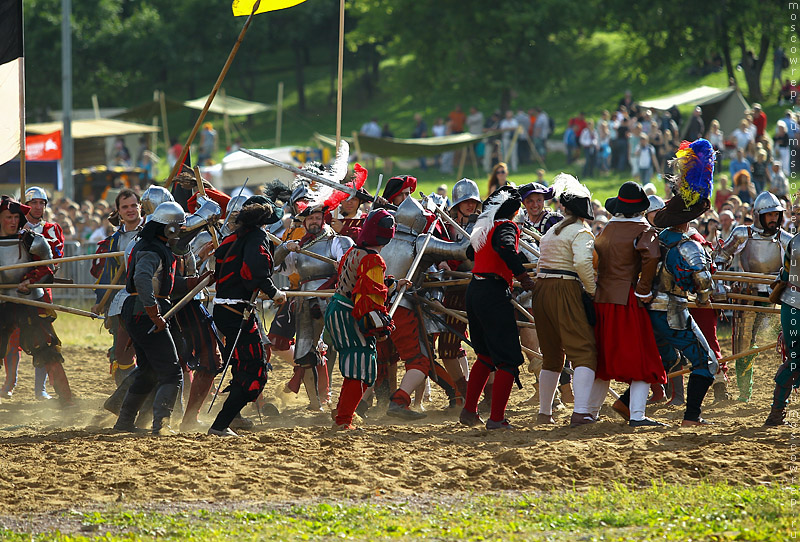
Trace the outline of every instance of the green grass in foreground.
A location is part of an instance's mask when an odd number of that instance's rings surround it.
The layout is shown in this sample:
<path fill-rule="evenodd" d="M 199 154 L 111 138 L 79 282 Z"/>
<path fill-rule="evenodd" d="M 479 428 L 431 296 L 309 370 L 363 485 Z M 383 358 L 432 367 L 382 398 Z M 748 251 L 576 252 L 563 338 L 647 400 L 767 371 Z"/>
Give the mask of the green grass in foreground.
<path fill-rule="evenodd" d="M 118 511 L 77 514 L 85 529 L 103 540 L 319 540 L 337 538 L 352 540 L 406 540 L 413 539 L 446 540 L 713 540 L 779 541 L 792 539 L 797 534 L 791 500 L 798 488 L 739 487 L 722 484 L 701 484 L 691 487 L 655 484 L 645 490 L 631 490 L 621 485 L 582 492 L 548 493 L 536 496 L 477 496 L 469 499 L 435 503 L 354 504 L 320 504 L 275 510 L 214 512 L 199 510 L 168 514 Z M 34 536 L 36 540 L 87 540 L 85 535 L 75 536 L 51 533 Z M 32 540 L 30 534 L 0 530 L 0 539 L 12 541 Z"/>

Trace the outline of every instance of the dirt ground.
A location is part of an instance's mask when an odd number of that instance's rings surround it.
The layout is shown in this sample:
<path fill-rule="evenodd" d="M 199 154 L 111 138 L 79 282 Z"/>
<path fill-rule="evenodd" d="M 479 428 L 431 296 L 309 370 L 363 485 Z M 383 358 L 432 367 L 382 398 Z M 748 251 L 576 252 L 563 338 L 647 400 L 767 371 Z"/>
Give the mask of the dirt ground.
<path fill-rule="evenodd" d="M 328 408 L 325 415 L 308 412 L 306 397 L 280 393 L 291 372 L 287 364 L 275 359 L 267 394 L 280 410 L 280 417 L 259 418 L 248 406 L 244 413 L 256 422 L 256 428 L 237 439 L 222 439 L 204 434 L 214 415 L 202 415 L 203 432 L 162 436 L 118 434 L 110 430 L 115 418 L 103 415 L 102 403 L 113 388 L 103 350 L 65 348 L 66 370 L 80 403 L 78 411 L 60 412 L 56 401 L 38 402 L 33 399 L 31 362 L 25 358 L 20 367 L 20 382 L 12 398 L 0 402 L 0 526 L 30 513 L 112 506 L 134 507 L 168 503 L 219 505 L 244 501 L 279 503 L 316 501 L 322 499 L 400 498 L 404 496 L 582 488 L 622 481 L 636 488 L 657 481 L 684 484 L 704 480 L 749 485 L 785 482 L 792 436 L 790 428 L 762 428 L 771 401 L 772 379 L 779 362 L 778 354 L 769 352 L 757 358 L 755 392 L 750 403 L 725 402 L 712 405 L 713 393 L 707 398 L 703 414 L 716 425 L 700 428 L 679 428 L 682 407 L 648 406 L 648 415 L 671 424 L 667 429 L 631 429 L 607 407 L 599 423 L 574 429 L 567 428 L 570 408 L 557 412 L 557 427 L 534 426 L 537 408 L 523 403 L 533 392 L 533 376 L 523 372 L 524 390 L 513 390 L 507 417 L 520 429 L 489 433 L 457 424 L 458 410 L 447 410 L 445 396 L 435 388 L 427 419 L 403 424 L 372 408 L 359 431 L 341 432 L 333 430 Z M 342 377 L 334 371 L 334 404 Z"/>

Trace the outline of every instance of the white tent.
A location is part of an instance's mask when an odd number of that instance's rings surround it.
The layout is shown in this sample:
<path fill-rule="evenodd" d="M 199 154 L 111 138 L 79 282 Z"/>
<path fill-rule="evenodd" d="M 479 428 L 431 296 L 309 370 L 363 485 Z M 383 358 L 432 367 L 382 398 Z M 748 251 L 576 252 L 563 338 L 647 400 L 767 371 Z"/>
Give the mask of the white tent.
<path fill-rule="evenodd" d="M 707 129 L 712 120 L 717 119 L 720 123 L 721 130 L 727 135 L 737 128 L 746 110 L 751 108 L 736 86 L 721 89 L 707 86 L 701 86 L 688 91 L 664 97 L 639 102 L 641 107 L 665 111 L 674 106 L 691 104 L 703 108 L 702 117 Z M 688 121 L 683 121 L 683 131 L 688 127 Z"/>
<path fill-rule="evenodd" d="M 294 174 L 286 170 L 262 161 L 240 151 L 236 151 L 225 156 L 221 163 L 210 166 L 201 167 L 201 173 L 211 175 L 212 183 L 216 186 L 228 190 L 241 186 L 249 176 L 248 187 L 254 187 L 278 179 L 290 186 L 294 179 Z M 290 146 L 268 149 L 252 149 L 256 152 L 298 167 L 302 165 L 293 158 L 292 153 L 298 148 Z"/>

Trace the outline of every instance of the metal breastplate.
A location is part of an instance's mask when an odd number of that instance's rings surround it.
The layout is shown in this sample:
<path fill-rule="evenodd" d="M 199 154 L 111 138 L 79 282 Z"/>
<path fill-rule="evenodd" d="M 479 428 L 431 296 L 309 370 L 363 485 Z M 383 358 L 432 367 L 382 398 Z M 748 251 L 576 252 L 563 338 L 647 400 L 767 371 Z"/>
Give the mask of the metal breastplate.
<path fill-rule="evenodd" d="M 794 236 L 791 240 L 787 249 L 791 256 L 790 261 L 788 284 L 781 296 L 781 301 L 795 308 L 800 308 L 800 234 Z"/>
<path fill-rule="evenodd" d="M 330 264 L 297 252 L 294 256 L 296 269 L 300 277 L 301 285 L 301 290 L 313 290 L 315 289 L 336 273 L 336 268 Z M 308 251 L 331 259 L 331 244 L 334 237 L 322 237 L 302 247 Z"/>
<path fill-rule="evenodd" d="M 20 263 L 24 263 L 32 261 L 30 254 L 23 245 L 21 239 L 17 238 L 0 239 L 0 265 L 5 266 Z M 4 284 L 17 284 L 21 282 L 24 275 L 30 271 L 34 267 L 27 267 L 13 270 L 0 271 L 0 280 Z M 12 297 L 24 299 L 39 299 L 45 294 L 42 288 L 31 289 L 31 294 L 23 294 L 18 292 L 14 289 L 2 290 L 0 293 Z"/>
<path fill-rule="evenodd" d="M 390 242 L 381 249 L 381 255 L 386 263 L 386 276 L 390 275 L 397 279 L 404 278 L 406 275 L 416 254 L 416 244 L 417 236 L 404 233 L 396 233 Z"/>
<path fill-rule="evenodd" d="M 763 237 L 756 232 L 753 232 L 753 236 L 747 240 L 745 246 L 739 255 L 743 270 L 747 272 L 766 273 L 772 274 L 777 272 L 782 267 L 782 248 L 777 236 L 767 237 Z"/>

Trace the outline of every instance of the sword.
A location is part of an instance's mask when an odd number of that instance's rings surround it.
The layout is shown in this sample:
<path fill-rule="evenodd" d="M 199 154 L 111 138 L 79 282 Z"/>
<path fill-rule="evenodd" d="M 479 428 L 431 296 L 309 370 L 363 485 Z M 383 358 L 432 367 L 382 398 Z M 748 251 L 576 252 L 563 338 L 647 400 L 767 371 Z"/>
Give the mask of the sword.
<path fill-rule="evenodd" d="M 251 296 L 249 303 L 243 312 L 243 318 L 236 336 L 223 369 L 221 377 L 213 398 L 207 412 L 210 413 L 210 412 L 223 384 L 226 373 L 232 359 L 232 357 L 245 326 L 250 317 L 255 306 L 255 300 L 258 296 L 259 290 L 255 290 Z"/>
<path fill-rule="evenodd" d="M 320 183 L 353 196 L 358 192 L 353 186 L 348 186 L 332 180 L 326 177 L 310 172 L 289 164 L 280 161 L 245 148 L 240 148 L 240 151 L 253 157 L 296 174 L 297 175 Z M 369 201 L 374 201 L 374 197 L 370 196 Z"/>
<path fill-rule="evenodd" d="M 379 196 L 383 181 L 383 174 L 379 174 L 378 184 L 376 190 L 376 192 L 375 197 Z M 370 212 L 375 209 L 374 208 L 375 204 L 375 199 L 373 199 L 372 204 L 369 211 Z"/>

